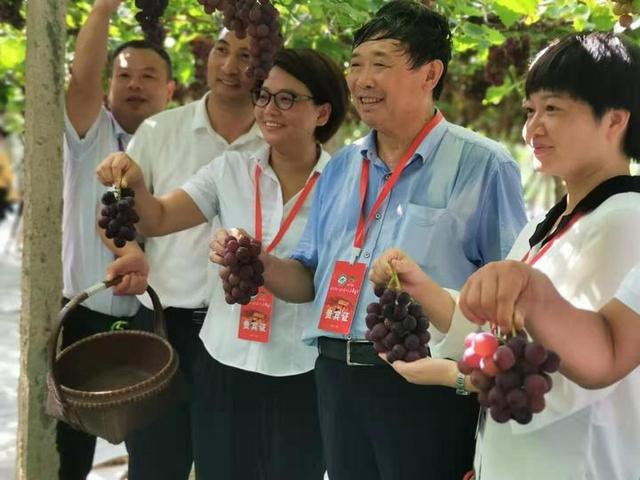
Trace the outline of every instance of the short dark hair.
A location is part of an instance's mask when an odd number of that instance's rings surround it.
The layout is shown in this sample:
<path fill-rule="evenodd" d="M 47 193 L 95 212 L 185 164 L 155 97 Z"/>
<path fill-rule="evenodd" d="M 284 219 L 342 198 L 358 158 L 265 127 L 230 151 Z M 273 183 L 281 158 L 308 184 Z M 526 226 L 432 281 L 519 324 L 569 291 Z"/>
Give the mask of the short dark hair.
<path fill-rule="evenodd" d="M 314 133 L 316 140 L 321 143 L 325 143 L 335 134 L 345 118 L 349 102 L 348 88 L 343 72 L 334 61 L 325 54 L 309 49 L 280 49 L 274 57 L 274 67 L 278 67 L 294 77 L 305 85 L 310 91 L 316 105 L 327 103 L 331 105 L 330 117 L 325 125 L 317 127 Z"/>
<path fill-rule="evenodd" d="M 399 41 L 406 51 L 410 59 L 410 65 L 412 69 L 418 68 L 433 60 L 439 60 L 444 64 L 443 74 L 433 91 L 433 97 L 436 101 L 440 97 L 444 84 L 444 80 L 451 57 L 452 44 L 451 35 L 447 19 L 443 16 L 420 3 L 410 0 L 395 0 L 388 3 L 378 10 L 372 19 L 357 30 L 354 35 L 352 46 L 353 50 L 364 42 L 372 40 L 390 39 Z"/>
<path fill-rule="evenodd" d="M 623 144 L 624 154 L 630 158 L 640 161 L 640 48 L 625 37 L 603 32 L 592 32 L 571 35 L 553 43 L 541 52 L 534 60 L 527 75 L 525 83 L 525 94 L 526 98 L 539 91 L 544 90 L 566 94 L 590 105 L 596 118 L 601 118 L 609 109 L 625 109 L 631 113 Z"/>
<path fill-rule="evenodd" d="M 173 71 L 172 62 L 170 57 L 166 50 L 157 44 L 143 39 L 138 39 L 129 41 L 128 41 L 120 45 L 112 52 L 111 59 L 112 63 L 119 54 L 127 48 L 136 49 L 146 49 L 151 50 L 158 54 L 165 63 L 167 71 L 167 77 L 168 81 L 173 80 Z"/>

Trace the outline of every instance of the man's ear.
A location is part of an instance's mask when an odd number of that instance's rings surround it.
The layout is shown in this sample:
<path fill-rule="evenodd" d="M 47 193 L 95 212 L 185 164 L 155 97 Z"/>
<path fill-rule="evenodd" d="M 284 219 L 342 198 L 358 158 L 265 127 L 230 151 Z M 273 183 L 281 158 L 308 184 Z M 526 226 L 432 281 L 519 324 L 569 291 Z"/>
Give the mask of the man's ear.
<path fill-rule="evenodd" d="M 433 91 L 440 80 L 444 72 L 444 63 L 440 60 L 433 60 L 422 66 L 425 70 L 425 87 L 432 91 Z"/>
<path fill-rule="evenodd" d="M 176 88 L 176 83 L 173 79 L 167 83 L 167 102 L 171 101 Z"/>

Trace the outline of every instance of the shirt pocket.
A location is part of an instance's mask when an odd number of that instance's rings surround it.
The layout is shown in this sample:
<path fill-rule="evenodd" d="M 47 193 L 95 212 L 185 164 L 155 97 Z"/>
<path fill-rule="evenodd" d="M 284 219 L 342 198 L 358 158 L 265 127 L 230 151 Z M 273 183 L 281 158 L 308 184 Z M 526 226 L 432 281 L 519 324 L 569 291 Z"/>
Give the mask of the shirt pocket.
<path fill-rule="evenodd" d="M 433 208 L 415 204 L 407 204 L 404 219 L 399 228 L 398 239 L 403 243 L 399 246 L 424 269 L 431 269 L 438 265 L 442 264 L 443 257 L 446 257 L 446 252 L 456 244 L 453 217 L 447 209 Z"/>

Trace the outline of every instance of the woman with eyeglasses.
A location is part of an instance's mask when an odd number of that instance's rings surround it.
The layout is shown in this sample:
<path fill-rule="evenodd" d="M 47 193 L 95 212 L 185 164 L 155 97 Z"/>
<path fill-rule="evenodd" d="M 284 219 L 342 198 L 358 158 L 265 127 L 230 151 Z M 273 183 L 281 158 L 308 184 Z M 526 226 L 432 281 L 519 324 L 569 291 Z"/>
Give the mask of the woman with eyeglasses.
<path fill-rule="evenodd" d="M 97 174 L 104 185 L 125 184 L 135 190 L 139 232 L 146 236 L 164 235 L 195 226 L 218 217 L 223 228 L 238 227 L 256 238 L 261 232 L 263 248 L 279 256 L 288 256 L 298 243 L 307 221 L 316 181 L 330 157 L 321 145 L 332 137 L 344 119 L 348 102 L 347 86 L 342 73 L 335 63 L 323 54 L 307 49 L 285 49 L 276 54 L 273 67 L 264 83 L 252 92 L 256 119 L 267 145 L 253 154 L 229 151 L 200 170 L 179 189 L 157 199 L 147 191 L 140 167 L 123 153 L 109 157 L 98 167 Z M 324 470 L 313 370 L 317 350 L 301 342 L 302 325 L 309 313 L 307 304 L 289 304 L 273 298 L 270 323 L 262 313 L 226 303 L 221 279 L 215 275 L 211 301 L 200 335 L 204 349 L 195 372 L 193 444 L 197 478 L 278 480 L 323 479 Z"/>

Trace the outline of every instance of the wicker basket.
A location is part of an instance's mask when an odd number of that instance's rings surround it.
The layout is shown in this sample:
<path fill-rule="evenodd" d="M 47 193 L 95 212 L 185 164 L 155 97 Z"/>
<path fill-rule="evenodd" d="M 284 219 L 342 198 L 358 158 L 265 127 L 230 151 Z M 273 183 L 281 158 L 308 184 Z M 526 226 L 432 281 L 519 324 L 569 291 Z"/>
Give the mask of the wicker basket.
<path fill-rule="evenodd" d="M 66 318 L 74 308 L 92 295 L 118 282 L 114 281 L 101 283 L 76 296 L 60 311 L 58 324 L 49 341 L 49 361 L 47 413 L 70 424 L 74 428 L 105 439 L 112 443 L 120 443 L 133 432 L 157 419 L 172 404 L 184 397 L 185 385 L 182 377 L 178 371 L 178 356 L 167 340 L 162 306 L 155 292 L 150 287 L 146 290 L 152 301 L 155 315 L 154 333 L 134 330 L 114 331 L 96 334 L 76 342 L 57 354 L 59 337 Z"/>

